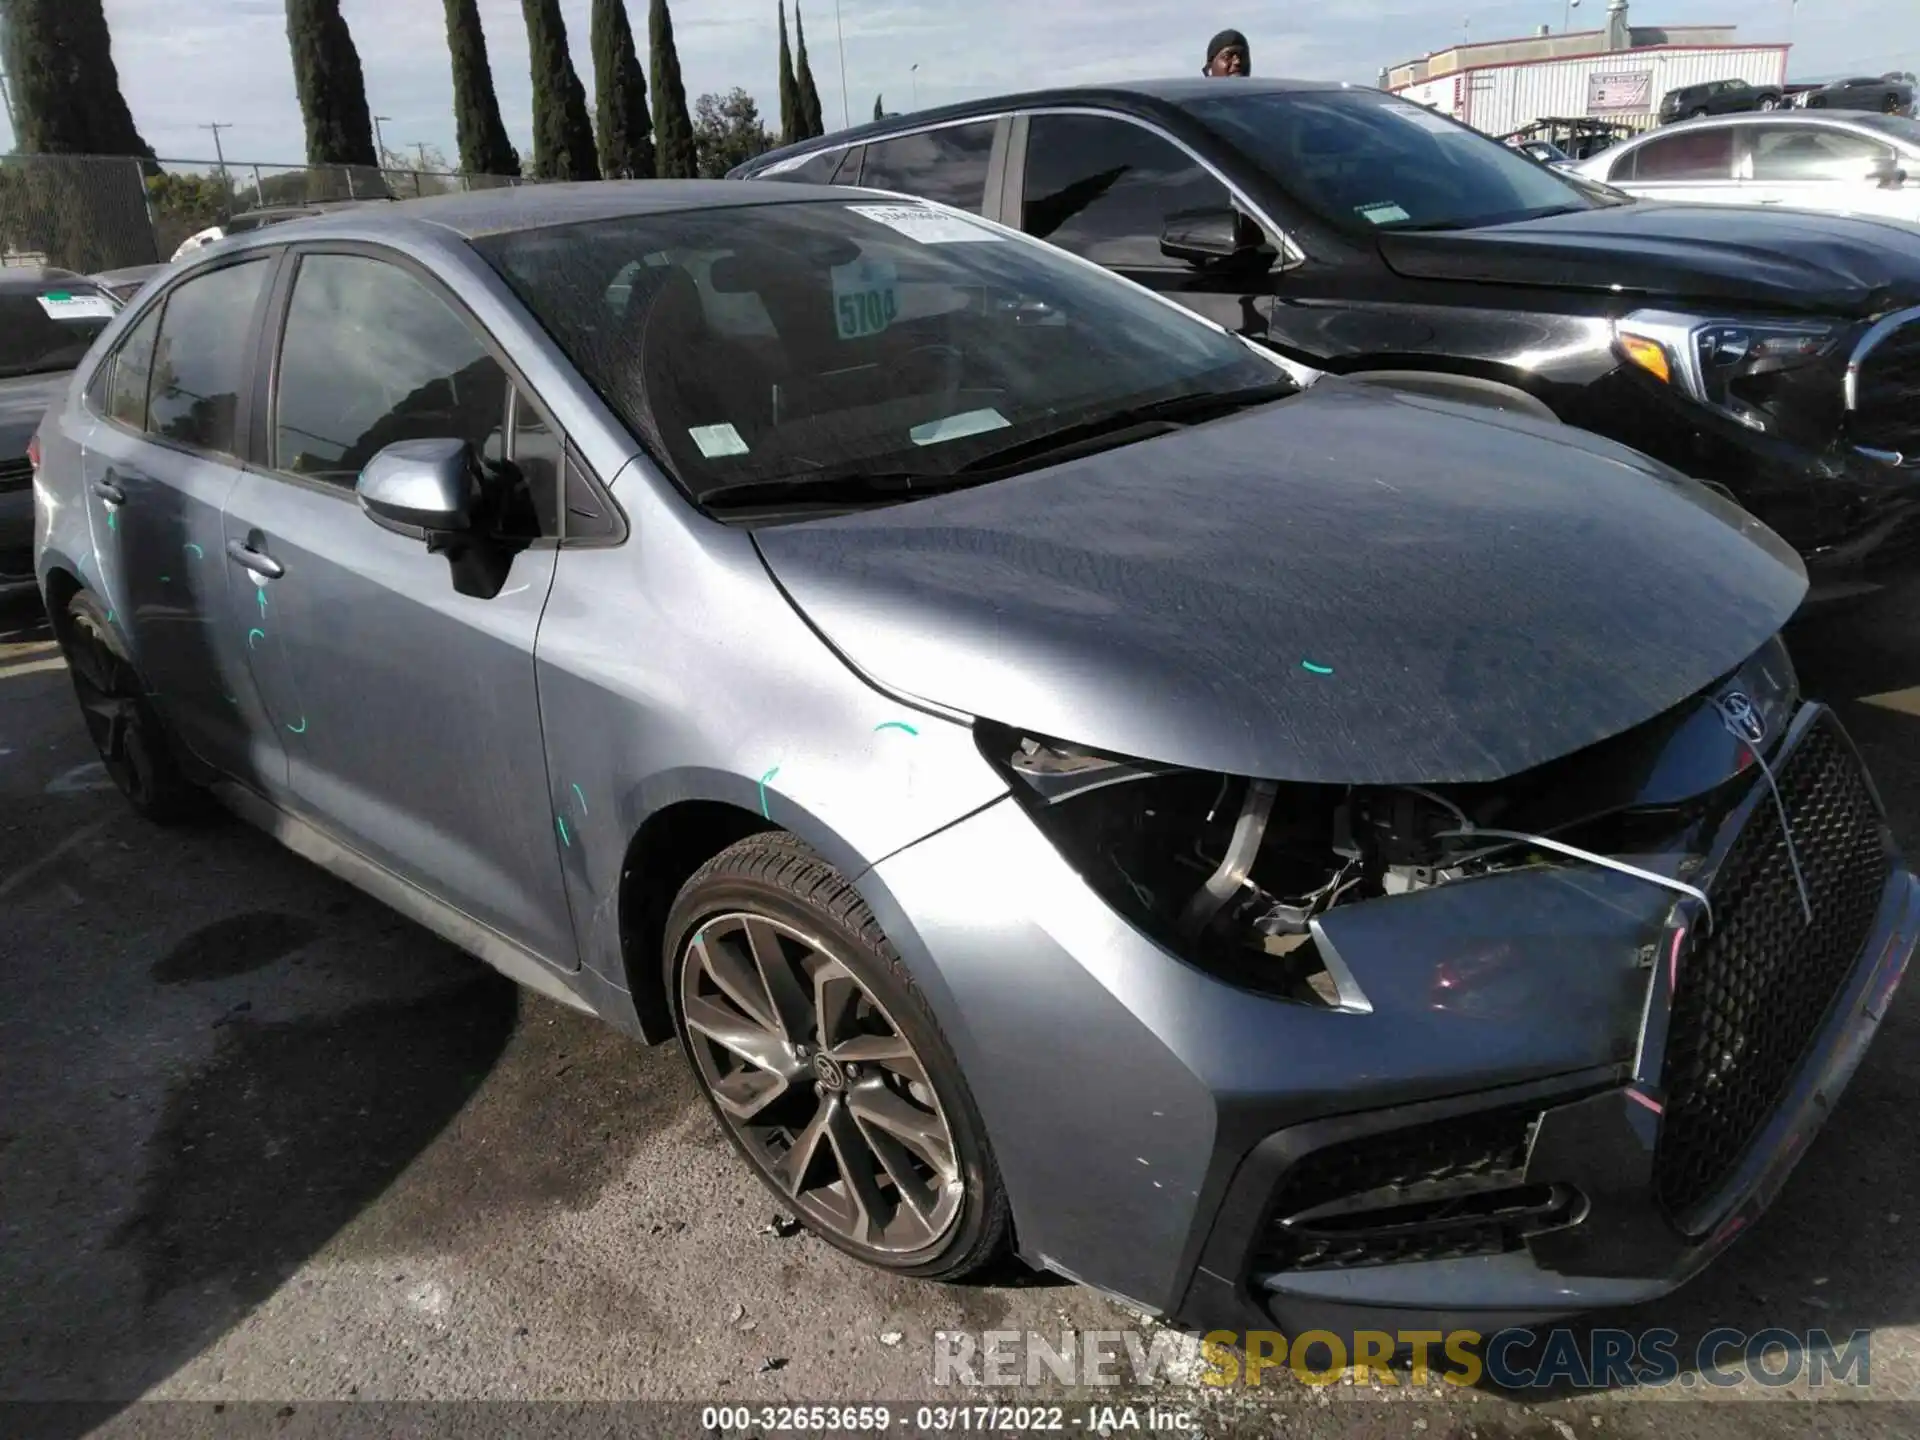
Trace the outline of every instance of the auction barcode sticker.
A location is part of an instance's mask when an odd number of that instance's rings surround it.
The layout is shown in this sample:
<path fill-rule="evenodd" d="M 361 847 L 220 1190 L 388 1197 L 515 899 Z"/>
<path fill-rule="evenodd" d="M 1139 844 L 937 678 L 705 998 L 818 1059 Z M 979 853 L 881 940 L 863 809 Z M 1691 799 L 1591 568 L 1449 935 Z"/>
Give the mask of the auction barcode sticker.
<path fill-rule="evenodd" d="M 965 243 L 1002 240 L 1002 236 L 962 216 L 920 206 L 857 204 L 848 207 L 851 211 L 923 244 Z"/>

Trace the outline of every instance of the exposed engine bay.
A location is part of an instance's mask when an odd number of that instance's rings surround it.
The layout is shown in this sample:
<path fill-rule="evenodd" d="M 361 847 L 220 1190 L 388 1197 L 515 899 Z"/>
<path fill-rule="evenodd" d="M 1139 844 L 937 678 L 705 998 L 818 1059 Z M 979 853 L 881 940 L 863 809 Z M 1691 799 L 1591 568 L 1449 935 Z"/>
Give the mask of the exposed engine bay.
<path fill-rule="evenodd" d="M 1220 775 L 1110 756 L 985 726 L 981 743 L 1010 776 L 1030 813 L 1089 884 L 1123 915 L 1168 948 L 1237 984 L 1310 1004 L 1341 1005 L 1341 985 L 1316 944 L 1314 922 L 1332 909 L 1526 868 L 1597 864 L 1708 902 L 1687 879 L 1719 820 L 1765 773 L 1767 742 L 1784 733 L 1798 696 L 1790 665 L 1776 640 L 1738 672 L 1652 720 L 1572 755 L 1498 782 L 1431 787 L 1319 785 Z M 1759 716 L 1759 744 L 1729 725 L 1724 706 L 1729 693 Z"/>

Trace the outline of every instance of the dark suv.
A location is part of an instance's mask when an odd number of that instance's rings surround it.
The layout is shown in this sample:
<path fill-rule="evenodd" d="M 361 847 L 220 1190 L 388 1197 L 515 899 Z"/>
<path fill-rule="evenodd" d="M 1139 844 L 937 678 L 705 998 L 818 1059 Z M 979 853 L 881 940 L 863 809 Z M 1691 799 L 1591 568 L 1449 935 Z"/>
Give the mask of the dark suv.
<path fill-rule="evenodd" d="M 1659 110 L 1660 123 L 1698 116 L 1784 108 L 1783 90 L 1776 86 L 1756 87 L 1742 79 L 1724 79 L 1677 88 L 1664 94 Z"/>
<path fill-rule="evenodd" d="M 1920 506 L 1920 229 L 1845 216 L 1645 202 L 1542 166 L 1458 122 L 1371 88 L 1239 78 L 1046 91 L 903 116 L 768 153 L 734 174 L 863 185 L 939 200 L 1015 226 L 1139 282 L 1304 366 L 1558 419 L 1611 437 L 1730 492 L 1804 554 L 1822 599 L 1855 592 L 1883 577 Z"/>

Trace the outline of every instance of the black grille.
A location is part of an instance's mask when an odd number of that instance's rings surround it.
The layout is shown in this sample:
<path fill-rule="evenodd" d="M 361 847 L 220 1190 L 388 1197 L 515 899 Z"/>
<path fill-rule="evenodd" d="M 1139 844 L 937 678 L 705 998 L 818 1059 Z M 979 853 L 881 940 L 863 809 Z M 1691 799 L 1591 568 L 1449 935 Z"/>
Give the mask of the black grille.
<path fill-rule="evenodd" d="M 1877 449 L 1901 453 L 1911 459 L 1920 458 L 1920 318 L 1893 331 L 1865 356 L 1858 371 L 1852 434 L 1857 443 Z"/>
<path fill-rule="evenodd" d="M 1656 1153 L 1655 1178 L 1660 1200 L 1677 1219 L 1709 1197 L 1721 1186 L 1773 1112 L 1869 934 L 1890 869 L 1879 818 L 1857 760 L 1832 716 L 1822 716 L 1776 773 L 1814 913 L 1811 927 L 1805 920 L 1774 801 L 1768 794 L 1752 812 L 1711 887 L 1714 927 L 1683 956 L 1670 1022 L 1663 1076 L 1668 1102 Z"/>
<path fill-rule="evenodd" d="M 0 494 L 28 488 L 31 484 L 32 470 L 30 461 L 24 457 L 16 459 L 0 459 Z"/>
<path fill-rule="evenodd" d="M 1272 1199 L 1268 1221 L 1249 1265 L 1255 1272 L 1318 1270 L 1495 1254 L 1520 1248 L 1526 1236 L 1571 1221 L 1581 1199 L 1565 1187 L 1522 1184 L 1528 1146 L 1540 1109 L 1532 1106 L 1479 1112 L 1334 1144 L 1306 1155 L 1286 1172 Z"/>

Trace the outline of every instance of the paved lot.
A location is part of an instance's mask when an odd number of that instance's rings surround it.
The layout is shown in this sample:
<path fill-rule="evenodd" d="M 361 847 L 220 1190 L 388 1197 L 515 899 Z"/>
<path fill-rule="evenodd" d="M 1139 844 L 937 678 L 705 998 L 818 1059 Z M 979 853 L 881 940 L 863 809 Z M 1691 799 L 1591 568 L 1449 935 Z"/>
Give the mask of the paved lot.
<path fill-rule="evenodd" d="M 776 1209 L 730 1156 L 673 1050 L 644 1051 L 587 1019 L 527 995 L 236 823 L 162 836 L 126 812 L 92 763 L 63 670 L 37 616 L 0 614 L 0 1400 L 208 1399 L 296 1404 L 343 1399 L 953 1400 L 930 1383 L 934 1329 L 1113 1330 L 1137 1323 L 1102 1297 L 1046 1280 L 956 1290 L 890 1280 L 853 1266 L 807 1236 L 764 1233 Z M 1610 1322 L 1700 1334 L 1712 1326 L 1874 1329 L 1873 1395 L 1920 1395 L 1920 1158 L 1912 1139 L 1920 1060 L 1920 1002 L 1903 996 L 1842 1109 L 1766 1222 L 1705 1277 L 1674 1298 Z M 1207 1431 L 1555 1438 L 1577 1434 L 1914 1434 L 1917 1413 L 1903 1405 L 1667 1405 L 1630 1391 L 1534 1405 L 1480 1390 L 1388 1406 L 1268 1382 L 1255 1398 L 1184 1390 L 1161 1401 L 1200 1409 Z M 1809 689 L 1842 704 L 1910 847 L 1920 847 L 1920 687 L 1920 632 L 1920 588 L 1911 598 L 1804 630 L 1795 644 Z M 466 1412 L 462 1429 L 514 1431 L 511 1411 Z M 107 1421 L 122 1430 L 160 1413 L 146 1408 Z M 78 1434 L 110 1410 L 55 1424 Z"/>

